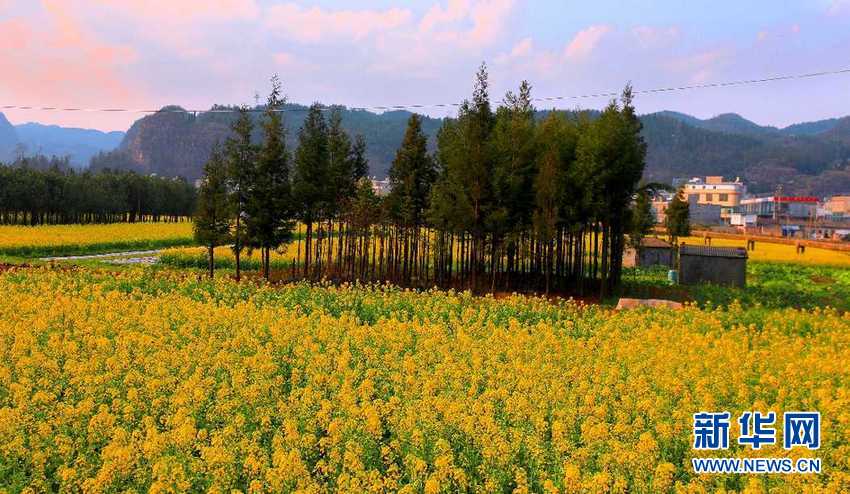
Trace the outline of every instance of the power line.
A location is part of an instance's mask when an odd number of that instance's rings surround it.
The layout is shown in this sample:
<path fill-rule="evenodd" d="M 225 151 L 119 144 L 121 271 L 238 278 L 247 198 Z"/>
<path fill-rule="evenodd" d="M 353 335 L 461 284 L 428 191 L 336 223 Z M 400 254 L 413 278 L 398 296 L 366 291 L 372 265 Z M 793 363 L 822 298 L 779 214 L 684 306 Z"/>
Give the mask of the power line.
<path fill-rule="evenodd" d="M 790 80 L 815 78 L 824 76 L 850 74 L 850 68 L 799 74 L 783 75 L 754 79 L 741 80 L 655 88 L 639 90 L 633 90 L 634 94 L 648 94 L 703 89 L 740 86 Z M 232 108 L 217 108 L 205 110 L 190 110 L 179 108 L 165 108 L 156 110 L 144 109 L 110 108 L 76 108 L 0 105 L 0 110 L 24 110 L 74 112 L 110 112 L 143 113 L 151 114 L 158 113 L 177 113 L 190 114 L 213 113 L 232 113 L 240 110 Z M 346 107 L 350 110 L 359 111 L 383 111 L 459 107 L 462 103 L 437 103 L 430 104 L 389 105 L 360 107 Z M 532 98 L 532 101 L 541 102 L 587 99 L 606 97 L 615 97 L 621 95 L 618 90 L 577 95 L 555 96 Z M 288 112 L 307 111 L 309 108 L 283 108 L 273 111 L 280 112 Z M 320 108 L 326 111 L 343 105 L 325 105 Z M 252 108 L 245 110 L 252 113 L 257 112 L 266 112 L 261 108 Z"/>

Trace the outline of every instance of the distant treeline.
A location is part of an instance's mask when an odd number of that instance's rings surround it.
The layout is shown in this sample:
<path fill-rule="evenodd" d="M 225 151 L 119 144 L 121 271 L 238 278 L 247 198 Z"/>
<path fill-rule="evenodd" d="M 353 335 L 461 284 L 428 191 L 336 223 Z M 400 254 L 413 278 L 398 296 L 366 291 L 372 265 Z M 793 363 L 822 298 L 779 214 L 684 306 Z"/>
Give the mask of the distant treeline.
<path fill-rule="evenodd" d="M 252 139 L 257 130 L 246 109 L 241 112 L 223 149 L 217 149 L 205 167 L 195 224 L 197 241 L 208 247 L 210 274 L 214 268 L 214 246 L 233 244 L 239 279 L 241 251 L 260 249 L 264 276 L 269 276 L 269 252 L 291 241 L 296 221 L 306 227 L 304 251 L 297 254 L 298 272 L 305 279 L 388 281 L 408 286 L 470 288 L 474 290 L 560 290 L 605 296 L 620 282 L 627 232 L 634 242 L 651 224 L 646 196 L 638 188 L 645 165 L 646 148 L 628 87 L 595 118 L 551 112 L 542 120 L 536 119 L 529 85 L 523 82 L 517 95 L 509 92 L 496 110 L 490 106 L 487 71 L 481 66 L 471 100 L 461 103 L 457 118 L 445 120 L 437 136 L 435 153 L 430 153 L 420 116 L 413 114 L 389 172 L 391 191 L 386 197 L 376 196 L 365 176 L 364 143 L 342 131 L 340 112 L 326 113 L 318 103 L 309 109 L 292 154 L 287 148 L 281 114 L 268 110 L 260 121 L 262 140 Z M 275 109 L 282 104 L 277 80 L 266 108 Z M 641 209 L 632 205 L 636 193 L 640 199 Z"/>
<path fill-rule="evenodd" d="M 37 157 L 20 158 L 10 165 L 0 165 L 0 223 L 30 225 L 53 224 L 99 223 L 154 221 L 179 221 L 190 216 L 194 210 L 196 193 L 194 187 L 183 179 L 142 176 L 132 172 L 103 170 L 96 172 L 76 172 L 68 166 L 66 159 Z"/>

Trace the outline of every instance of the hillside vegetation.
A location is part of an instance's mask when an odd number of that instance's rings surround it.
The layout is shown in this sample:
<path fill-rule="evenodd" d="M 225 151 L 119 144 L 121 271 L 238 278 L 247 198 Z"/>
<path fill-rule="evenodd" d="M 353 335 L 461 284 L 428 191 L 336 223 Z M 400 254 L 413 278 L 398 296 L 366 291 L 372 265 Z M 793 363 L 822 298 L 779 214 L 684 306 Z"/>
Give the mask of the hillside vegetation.
<path fill-rule="evenodd" d="M 670 182 L 673 178 L 703 175 L 740 176 L 746 180 L 754 192 L 772 191 L 781 182 L 789 193 L 823 195 L 846 192 L 850 185 L 850 118 L 834 119 L 793 125 L 783 129 L 760 126 L 732 113 L 705 120 L 674 112 L 660 112 L 641 117 L 644 136 L 648 145 L 646 180 Z M 95 157 L 91 164 L 96 168 L 124 168 L 170 176 L 181 175 L 192 180 L 199 177 L 213 145 L 226 139 L 235 114 L 209 113 L 197 115 L 163 112 L 142 118 L 133 125 L 117 150 Z M 384 177 L 401 142 L 409 112 L 395 111 L 381 114 L 342 108 L 343 126 L 351 135 L 362 135 L 366 140 L 371 175 Z M 287 105 L 284 117 L 289 144 L 294 146 L 298 130 L 303 123 L 307 108 L 300 105 Z M 442 124 L 442 119 L 422 118 L 423 131 L 429 138 L 429 149 L 434 149 L 436 134 Z M 586 116 L 594 119 L 599 112 L 587 111 Z M 543 118 L 549 111 L 540 111 L 537 118 Z M 576 112 L 565 112 L 574 117 Z"/>

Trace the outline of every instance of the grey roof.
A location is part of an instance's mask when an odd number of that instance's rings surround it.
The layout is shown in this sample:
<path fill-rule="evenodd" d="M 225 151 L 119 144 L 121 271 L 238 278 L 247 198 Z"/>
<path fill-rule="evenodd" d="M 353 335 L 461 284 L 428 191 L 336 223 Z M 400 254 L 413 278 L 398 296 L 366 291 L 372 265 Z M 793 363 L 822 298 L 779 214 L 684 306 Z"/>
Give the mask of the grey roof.
<path fill-rule="evenodd" d="M 742 247 L 714 247 L 695 245 L 691 245 L 681 244 L 679 251 L 679 255 L 687 255 L 709 257 L 742 258 L 747 260 L 748 257 L 746 249 Z"/>
<path fill-rule="evenodd" d="M 657 238 L 653 237 L 645 237 L 641 239 L 640 247 L 645 248 L 660 248 L 671 249 L 672 245 L 669 243 Z"/>

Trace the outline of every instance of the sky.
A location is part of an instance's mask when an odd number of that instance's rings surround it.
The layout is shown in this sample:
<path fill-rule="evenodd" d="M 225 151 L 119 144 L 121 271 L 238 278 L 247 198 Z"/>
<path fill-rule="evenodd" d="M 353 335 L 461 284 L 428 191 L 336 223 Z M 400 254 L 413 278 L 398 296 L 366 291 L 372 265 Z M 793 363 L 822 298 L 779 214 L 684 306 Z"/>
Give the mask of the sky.
<path fill-rule="evenodd" d="M 619 90 L 630 81 L 636 90 L 748 79 L 850 68 L 850 0 L 736 0 L 690 1 L 458 0 L 393 2 L 386 0 L 343 1 L 225 0 L 0 0 L 0 105 L 151 109 L 173 104 L 204 110 L 215 104 L 254 104 L 255 94 L 265 97 L 272 74 L 279 74 L 290 102 L 309 104 L 315 101 L 359 107 L 394 105 L 456 103 L 471 95 L 473 76 L 481 62 L 487 62 L 494 104 L 524 79 L 531 83 L 535 97 L 574 96 Z M 666 109 L 706 118 L 732 111 L 761 124 L 778 126 L 850 114 L 850 74 L 738 87 L 696 90 L 638 96 L 636 105 L 641 114 Z M 106 130 L 125 130 L 142 114 L 21 110 L 1 110 L 12 123 L 36 122 Z M 602 108 L 608 101 L 606 97 L 570 99 L 555 103 L 538 103 L 538 108 Z M 452 110 L 428 109 L 426 113 L 443 117 Z"/>

